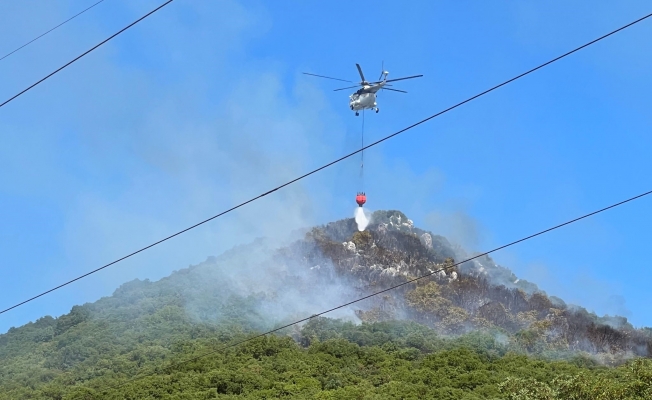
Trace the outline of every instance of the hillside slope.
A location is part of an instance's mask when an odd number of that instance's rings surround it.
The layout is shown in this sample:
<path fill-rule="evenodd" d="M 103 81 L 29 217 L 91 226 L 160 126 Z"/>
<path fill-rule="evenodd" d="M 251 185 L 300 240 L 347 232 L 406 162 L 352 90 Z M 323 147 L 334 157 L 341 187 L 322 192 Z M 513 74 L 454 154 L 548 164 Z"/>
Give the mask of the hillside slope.
<path fill-rule="evenodd" d="M 69 314 L 57 318 L 45 317 L 0 336 L 0 398 L 96 398 L 102 390 L 152 368 L 174 362 L 261 331 L 279 326 L 448 266 L 466 255 L 454 248 L 444 238 L 417 228 L 399 211 L 376 212 L 368 229 L 360 233 L 351 218 L 311 229 L 301 238 L 281 247 L 263 238 L 155 282 L 137 280 L 124 284 L 112 295 L 94 303 L 74 307 Z M 379 295 L 328 315 L 350 323 L 315 318 L 305 326 L 285 329 L 278 339 L 270 339 L 226 352 L 196 364 L 200 370 L 214 377 L 203 383 L 190 379 L 203 397 L 176 397 L 166 388 L 176 371 L 159 371 L 155 376 L 110 392 L 119 399 L 155 387 L 167 394 L 161 398 L 212 398 L 219 395 L 252 395 L 266 387 L 271 397 L 279 396 L 278 384 L 292 379 L 261 364 L 277 362 L 277 354 L 300 363 L 322 365 L 323 371 L 312 370 L 314 380 L 295 395 L 335 392 L 358 384 L 371 385 L 367 393 L 385 393 L 393 385 L 405 383 L 410 374 L 429 374 L 426 360 L 462 346 L 471 349 L 468 357 L 479 357 L 478 370 L 499 371 L 498 375 L 461 388 L 452 375 L 448 387 L 421 382 L 421 390 L 452 388 L 482 398 L 500 396 L 498 386 L 509 376 L 540 379 L 542 389 L 557 393 L 563 385 L 551 383 L 555 372 L 538 375 L 523 371 L 516 373 L 502 364 L 516 353 L 570 361 L 542 362 L 542 369 L 578 375 L 579 365 L 619 364 L 635 356 L 649 357 L 652 350 L 652 335 L 650 329 L 635 329 L 622 317 L 600 317 L 551 297 L 484 257 Z M 267 383 L 245 389 L 231 368 L 249 368 L 240 355 L 270 373 Z M 613 370 L 592 369 L 590 374 L 605 374 L 622 388 L 628 376 L 636 382 L 650 370 L 636 365 Z M 375 373 L 355 371 L 327 357 L 339 358 L 329 346 L 342 347 L 353 365 L 361 364 Z M 403 365 L 406 375 L 375 379 L 385 363 Z M 523 381 L 505 382 L 504 396 L 518 392 Z M 325 376 L 336 371 L 349 377 L 333 385 Z M 256 346 L 275 347 L 256 356 Z M 181 368 L 188 380 L 198 371 Z M 531 364 L 536 361 L 516 357 L 519 363 Z M 286 366 L 288 372 L 299 366 Z M 235 385 L 242 389 L 224 389 Z"/>

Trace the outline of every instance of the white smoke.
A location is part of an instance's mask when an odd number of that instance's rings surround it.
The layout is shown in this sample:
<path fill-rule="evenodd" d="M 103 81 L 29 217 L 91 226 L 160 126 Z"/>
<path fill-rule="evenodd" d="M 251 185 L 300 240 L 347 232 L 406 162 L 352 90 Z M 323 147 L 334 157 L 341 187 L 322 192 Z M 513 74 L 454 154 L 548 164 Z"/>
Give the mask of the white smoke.
<path fill-rule="evenodd" d="M 356 207 L 354 215 L 355 216 L 355 220 L 358 226 L 358 230 L 360 231 L 364 231 L 366 229 L 370 222 L 370 217 L 365 211 L 363 207 Z"/>

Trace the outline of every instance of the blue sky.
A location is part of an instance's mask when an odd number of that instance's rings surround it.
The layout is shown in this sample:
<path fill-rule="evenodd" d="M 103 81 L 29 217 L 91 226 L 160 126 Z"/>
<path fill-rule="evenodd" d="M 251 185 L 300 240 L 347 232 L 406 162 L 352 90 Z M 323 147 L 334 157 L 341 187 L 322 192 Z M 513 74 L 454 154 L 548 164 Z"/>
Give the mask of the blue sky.
<path fill-rule="evenodd" d="M 0 110 L 0 308 L 5 308 L 232 206 L 355 149 L 359 142 L 360 122 L 347 108 L 347 92 L 332 92 L 338 83 L 300 75 L 302 70 L 356 81 L 355 62 L 361 63 L 368 76 L 377 77 L 382 60 L 391 77 L 423 73 L 424 78 L 395 85 L 410 94 L 381 93 L 379 114 L 366 114 L 366 138 L 374 141 L 652 11 L 646 2 L 608 3 L 572 2 L 408 2 L 226 1 L 177 1 Z M 652 21 L 646 21 L 545 69 L 367 151 L 365 184 L 370 209 L 401 209 L 420 226 L 446 235 L 470 250 L 484 251 L 652 188 L 649 166 L 652 77 Z M 652 325 L 649 288 L 652 276 L 647 257 L 652 199 L 646 198 L 496 254 L 495 260 L 552 294 L 601 314 L 625 314 L 636 326 Z M 350 160 L 75 284 L 0 316 L 0 332 L 47 314 L 59 316 L 74 306 L 109 294 L 123 282 L 136 278 L 158 279 L 253 238 L 351 216 L 359 183 L 357 158 Z M 159 4 L 155 1 L 109 0 L 0 63 L 0 99 L 5 100 Z M 0 53 L 7 53 L 95 1 L 0 1 Z"/>

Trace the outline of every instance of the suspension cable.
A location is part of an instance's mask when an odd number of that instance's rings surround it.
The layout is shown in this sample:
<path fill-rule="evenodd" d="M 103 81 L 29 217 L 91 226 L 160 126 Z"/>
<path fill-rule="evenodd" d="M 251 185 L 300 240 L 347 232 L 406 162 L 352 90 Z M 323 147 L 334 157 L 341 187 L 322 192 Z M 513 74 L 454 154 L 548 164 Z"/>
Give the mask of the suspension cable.
<path fill-rule="evenodd" d="M 362 119 L 361 140 L 361 166 L 360 173 L 361 187 L 363 194 L 365 189 L 364 186 L 364 139 L 365 117 L 365 111 L 363 108 L 362 113 Z"/>

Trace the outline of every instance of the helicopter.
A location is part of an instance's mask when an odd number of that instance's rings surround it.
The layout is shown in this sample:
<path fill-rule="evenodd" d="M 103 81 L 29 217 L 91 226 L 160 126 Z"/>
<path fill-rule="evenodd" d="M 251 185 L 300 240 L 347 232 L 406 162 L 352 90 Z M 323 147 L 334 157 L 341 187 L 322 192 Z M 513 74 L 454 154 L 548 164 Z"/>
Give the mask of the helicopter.
<path fill-rule="evenodd" d="M 379 108 L 377 105 L 377 93 L 381 90 L 385 90 L 406 93 L 406 91 L 387 87 L 392 85 L 388 83 L 392 82 L 422 77 L 424 75 L 417 75 L 392 79 L 387 79 L 389 72 L 384 70 L 384 64 L 381 68 L 381 73 L 377 81 L 373 82 L 366 81 L 361 66 L 355 63 L 361 80 L 357 85 L 336 89 L 333 91 L 337 91 L 355 88 L 362 87 L 348 97 L 350 98 L 349 105 L 351 110 L 355 111 L 355 115 L 358 116 L 360 110 L 369 109 L 374 110 L 378 114 Z M 303 74 L 322 78 L 354 83 L 352 81 L 336 78 L 304 72 Z"/>

